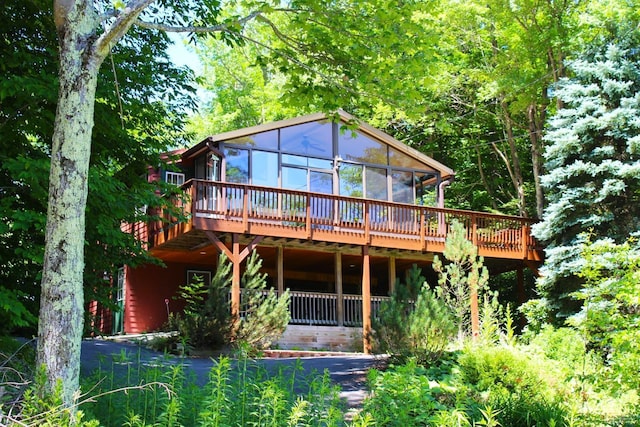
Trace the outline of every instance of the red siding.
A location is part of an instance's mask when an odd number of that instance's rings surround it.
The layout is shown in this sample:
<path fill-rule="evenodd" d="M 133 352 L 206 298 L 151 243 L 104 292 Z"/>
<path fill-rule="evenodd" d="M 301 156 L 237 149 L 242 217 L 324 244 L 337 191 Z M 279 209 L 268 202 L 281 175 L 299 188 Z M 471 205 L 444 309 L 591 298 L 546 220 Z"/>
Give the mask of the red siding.
<path fill-rule="evenodd" d="M 166 268 L 150 265 L 140 267 L 135 269 L 127 268 L 126 283 L 125 287 L 126 299 L 124 326 L 125 333 L 143 333 L 158 330 L 165 324 L 168 318 L 165 300 L 169 299 L 169 312 L 181 311 L 183 307 L 182 303 L 173 299 L 177 294 L 178 289 L 186 280 L 187 265 L 168 263 Z"/>

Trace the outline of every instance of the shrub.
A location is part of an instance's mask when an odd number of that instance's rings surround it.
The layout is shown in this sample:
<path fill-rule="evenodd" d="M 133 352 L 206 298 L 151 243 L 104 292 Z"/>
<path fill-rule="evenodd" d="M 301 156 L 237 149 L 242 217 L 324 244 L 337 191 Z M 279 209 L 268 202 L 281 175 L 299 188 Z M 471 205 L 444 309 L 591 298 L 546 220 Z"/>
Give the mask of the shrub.
<path fill-rule="evenodd" d="M 255 251 L 249 257 L 242 279 L 243 291 L 240 310 L 241 316 L 234 337 L 234 343 L 238 346 L 259 350 L 269 347 L 273 341 L 280 337 L 285 330 L 290 320 L 289 304 L 290 298 L 288 289 L 279 297 L 273 289 L 266 290 L 266 275 L 259 272 L 262 262 Z"/>
<path fill-rule="evenodd" d="M 226 344 L 232 344 L 244 351 L 253 352 L 267 347 L 284 332 L 289 321 L 289 291 L 278 297 L 273 289 L 266 291 L 266 275 L 259 272 L 262 262 L 254 250 L 246 262 L 246 268 L 241 280 L 242 288 L 240 318 L 235 325 L 231 316 L 229 300 L 231 281 L 231 264 L 224 254 L 220 255 L 217 270 L 210 284 L 206 285 L 200 281 L 181 286 L 179 294 L 186 304 L 183 314 L 170 317 L 170 326 L 176 327 L 189 346 L 196 348 L 218 348 Z"/>
<path fill-rule="evenodd" d="M 542 357 L 531 356 L 516 347 L 499 345 L 487 346 L 468 346 L 461 354 L 458 360 L 459 370 L 454 382 L 465 391 L 466 398 L 474 402 L 476 406 L 475 411 L 486 405 L 499 411 L 496 417 L 503 426 L 511 426 L 564 425 L 565 419 L 570 412 L 568 406 L 563 403 L 564 395 L 563 377 L 552 360 Z"/>
<path fill-rule="evenodd" d="M 231 329 L 231 319 L 228 298 L 231 279 L 230 278 L 231 265 L 225 255 L 221 254 L 218 261 L 218 267 L 215 274 L 210 283 L 206 284 L 199 278 L 193 282 L 181 286 L 179 290 L 179 296 L 185 303 L 185 307 L 182 313 L 171 315 L 169 319 L 169 328 L 178 330 L 184 341 L 190 346 L 197 348 L 218 348 L 229 342 L 229 336 Z"/>
<path fill-rule="evenodd" d="M 428 287 L 418 267 L 414 265 L 410 271 L 406 284 L 402 285 L 398 283 L 389 301 L 385 301 L 381 305 L 378 318 L 373 320 L 374 337 L 377 351 L 390 354 L 399 361 L 403 361 L 409 358 L 414 358 L 421 364 L 426 364 L 438 358 L 456 332 L 457 328 L 452 314 L 446 305 L 440 301 Z"/>

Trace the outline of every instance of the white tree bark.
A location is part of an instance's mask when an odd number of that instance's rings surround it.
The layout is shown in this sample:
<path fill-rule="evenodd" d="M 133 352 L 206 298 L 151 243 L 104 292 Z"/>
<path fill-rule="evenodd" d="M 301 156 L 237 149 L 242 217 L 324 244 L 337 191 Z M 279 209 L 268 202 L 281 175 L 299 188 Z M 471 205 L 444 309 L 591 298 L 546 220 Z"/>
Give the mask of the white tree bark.
<path fill-rule="evenodd" d="M 84 314 L 83 282 L 84 262 L 85 212 L 88 190 L 88 175 L 94 114 L 95 95 L 99 68 L 111 49 L 128 31 L 143 10 L 156 0 L 129 0 L 123 9 L 111 10 L 102 17 L 98 15 L 93 0 L 54 0 L 54 20 L 59 39 L 60 79 L 52 148 L 45 249 L 38 333 L 37 365 L 44 367 L 49 392 L 53 391 L 57 383 L 61 381 L 64 403 L 71 407 L 75 405 L 74 396 L 79 387 L 80 353 Z M 226 25 L 199 28 L 191 27 L 180 28 L 163 26 L 160 30 L 170 31 L 213 32 L 226 30 Z M 260 12 L 254 12 L 236 22 L 241 25 L 257 17 Z M 110 23 L 103 28 L 103 19 Z"/>
<path fill-rule="evenodd" d="M 59 380 L 62 384 L 64 403 L 72 404 L 74 394 L 79 388 L 80 350 L 83 327 L 84 308 L 83 287 L 85 216 L 88 175 L 97 73 L 101 62 L 94 57 L 92 50 L 92 41 L 95 37 L 98 19 L 92 5 L 85 2 L 56 1 L 54 5 L 55 20 L 58 32 L 60 52 L 59 92 L 52 147 L 47 220 L 40 313 L 39 317 L 37 363 L 45 369 L 48 391 L 52 390 Z"/>
<path fill-rule="evenodd" d="M 55 0 L 54 5 L 54 18 L 59 39 L 59 91 L 52 146 L 46 235 L 38 332 L 37 364 L 44 367 L 49 392 L 53 391 L 58 382 L 62 383 L 63 401 L 68 406 L 74 406 L 74 396 L 79 388 L 80 354 L 84 314 L 83 282 L 84 260 L 85 213 L 88 189 L 88 176 L 98 71 L 112 44 L 121 38 L 150 0 L 131 2 L 136 8 L 125 9 L 109 30 L 98 37 L 100 19 L 91 0 Z"/>

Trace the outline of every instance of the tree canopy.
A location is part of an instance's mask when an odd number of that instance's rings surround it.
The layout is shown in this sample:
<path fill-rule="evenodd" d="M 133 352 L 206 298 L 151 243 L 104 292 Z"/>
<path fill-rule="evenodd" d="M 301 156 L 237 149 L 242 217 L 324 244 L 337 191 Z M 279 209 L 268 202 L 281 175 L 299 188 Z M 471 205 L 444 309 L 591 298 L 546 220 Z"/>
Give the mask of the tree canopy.
<path fill-rule="evenodd" d="M 151 262 L 140 242 L 120 229 L 122 221 L 135 221 L 142 212 L 137 208 L 161 203 L 156 196 L 157 185 L 148 183 L 145 174 L 148 165 L 159 163 L 159 154 L 184 140 L 182 127 L 193 104 L 192 71 L 171 66 L 166 53 L 168 39 L 161 32 L 138 29 L 113 50 L 110 65 L 101 70 L 97 95 L 96 124 L 94 128 L 87 214 L 88 227 L 85 246 L 84 288 L 89 301 L 98 297 L 104 302 L 110 301 L 104 278 L 124 263 Z M 0 57 L 3 65 L 0 98 L 2 109 L 0 176 L 3 196 L 0 200 L 0 247 L 2 263 L 0 292 L 5 296 L 0 312 L 3 327 L 8 331 L 20 326 L 26 333 L 35 326 L 38 310 L 43 253 L 49 162 L 56 104 L 56 43 L 52 11 L 41 1 L 10 1 L 0 13 L 4 23 Z"/>

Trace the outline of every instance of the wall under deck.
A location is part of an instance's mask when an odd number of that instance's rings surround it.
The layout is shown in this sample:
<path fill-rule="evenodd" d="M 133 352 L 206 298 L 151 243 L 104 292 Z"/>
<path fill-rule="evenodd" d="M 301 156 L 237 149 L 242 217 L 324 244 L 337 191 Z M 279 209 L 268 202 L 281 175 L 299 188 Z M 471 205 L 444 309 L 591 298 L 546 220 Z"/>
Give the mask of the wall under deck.
<path fill-rule="evenodd" d="M 166 299 L 169 299 L 169 308 L 171 312 L 183 310 L 183 304 L 173 299 L 177 292 L 179 285 L 185 282 L 185 272 L 186 266 L 179 264 L 167 263 L 167 268 L 151 265 L 142 266 L 135 269 L 128 268 L 127 275 L 127 282 L 125 286 L 126 300 L 124 323 L 124 332 L 129 334 L 150 332 L 156 330 L 168 321 Z"/>
<path fill-rule="evenodd" d="M 362 327 L 316 326 L 294 325 L 289 325 L 281 338 L 276 343 L 280 349 L 323 350 L 354 352 L 361 352 L 363 347 L 362 338 Z"/>

